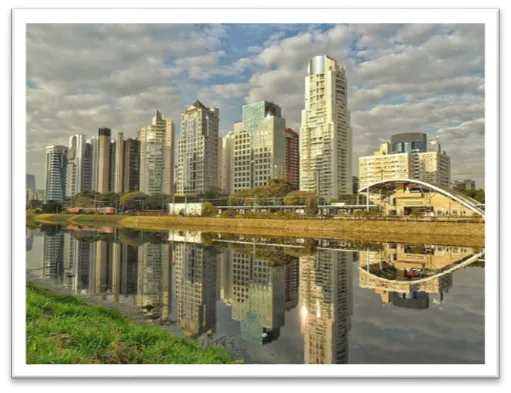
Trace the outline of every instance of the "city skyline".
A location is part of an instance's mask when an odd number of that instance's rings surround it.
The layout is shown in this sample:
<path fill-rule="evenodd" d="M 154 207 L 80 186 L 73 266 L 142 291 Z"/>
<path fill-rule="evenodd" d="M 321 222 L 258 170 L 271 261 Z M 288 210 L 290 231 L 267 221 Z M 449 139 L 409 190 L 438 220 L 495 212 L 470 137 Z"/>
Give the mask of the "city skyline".
<path fill-rule="evenodd" d="M 451 155 L 452 179 L 474 178 L 479 188 L 484 186 L 484 25 L 278 25 L 29 25 L 27 29 L 28 57 L 27 92 L 27 172 L 35 175 L 37 184 L 43 184 L 44 152 L 48 145 L 66 145 L 72 135 L 83 134 L 87 137 L 96 135 L 98 128 L 109 127 L 113 135 L 122 131 L 126 139 L 135 137 L 138 128 L 147 123 L 147 118 L 158 108 L 176 123 L 176 141 L 179 135 L 179 118 L 186 106 L 198 99 L 220 109 L 219 136 L 224 136 L 240 118 L 243 104 L 265 100 L 280 104 L 288 127 L 300 131 L 300 111 L 304 109 L 304 82 L 308 61 L 316 55 L 329 55 L 346 69 L 353 141 L 352 168 L 355 176 L 359 157 L 371 154 L 375 147 L 389 135 L 405 132 L 425 132 L 430 136 L 440 136 L 443 148 Z M 58 65 L 49 61 L 56 52 L 71 55 Z M 80 51 L 89 47 L 88 58 L 83 58 Z M 149 43 L 137 45 L 139 39 Z M 135 43 L 126 47 L 127 40 Z M 190 33 L 198 33 L 199 40 Z"/>

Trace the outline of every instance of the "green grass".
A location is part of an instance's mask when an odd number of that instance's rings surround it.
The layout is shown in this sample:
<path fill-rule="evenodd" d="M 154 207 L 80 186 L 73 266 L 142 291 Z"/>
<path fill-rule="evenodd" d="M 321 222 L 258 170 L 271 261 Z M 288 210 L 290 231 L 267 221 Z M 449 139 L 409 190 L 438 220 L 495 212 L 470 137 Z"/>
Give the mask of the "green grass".
<path fill-rule="evenodd" d="M 146 326 L 133 323 L 108 308 L 89 305 L 83 300 L 71 295 L 59 295 L 34 285 L 27 283 L 27 308 L 26 319 L 27 327 L 26 348 L 27 364 L 217 364 L 238 363 L 225 350 L 219 347 L 202 348 L 190 339 L 176 337 L 157 326 Z"/>

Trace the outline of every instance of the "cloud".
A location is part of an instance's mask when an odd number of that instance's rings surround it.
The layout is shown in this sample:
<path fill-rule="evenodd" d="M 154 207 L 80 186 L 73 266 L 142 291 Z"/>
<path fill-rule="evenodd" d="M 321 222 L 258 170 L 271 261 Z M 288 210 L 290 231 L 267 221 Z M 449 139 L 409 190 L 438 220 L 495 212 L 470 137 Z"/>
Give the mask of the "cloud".
<path fill-rule="evenodd" d="M 359 155 L 371 154 L 379 146 L 379 141 L 399 132 L 426 132 L 432 136 L 439 135 L 443 146 L 451 155 L 453 173 L 471 170 L 478 185 L 484 182 L 484 55 L 484 25 L 467 24 L 257 25 L 127 24 L 34 24 L 27 27 L 27 150 L 35 153 L 28 158 L 28 171 L 35 174 L 41 184 L 45 145 L 65 143 L 73 133 L 95 135 L 99 126 L 108 125 L 115 131 L 120 130 L 133 137 L 138 127 L 149 122 L 155 109 L 176 120 L 178 128 L 180 115 L 185 106 L 197 99 L 203 100 L 206 105 L 221 108 L 222 130 L 231 129 L 234 121 L 239 120 L 243 104 L 263 100 L 273 101 L 281 106 L 288 126 L 299 131 L 304 99 L 304 82 L 308 62 L 313 56 L 327 54 L 346 68 L 348 80 L 348 101 L 353 127 L 353 167 L 357 173 Z M 467 159 L 474 163 L 465 165 Z"/>

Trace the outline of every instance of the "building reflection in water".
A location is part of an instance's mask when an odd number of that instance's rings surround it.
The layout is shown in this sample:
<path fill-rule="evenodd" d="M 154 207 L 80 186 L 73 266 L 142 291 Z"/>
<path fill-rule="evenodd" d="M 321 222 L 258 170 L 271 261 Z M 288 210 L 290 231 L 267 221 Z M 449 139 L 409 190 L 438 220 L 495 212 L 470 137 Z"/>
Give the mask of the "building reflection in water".
<path fill-rule="evenodd" d="M 32 250 L 33 245 L 34 231 L 30 228 L 27 227 L 26 230 L 26 250 L 27 252 Z"/>
<path fill-rule="evenodd" d="M 348 334 L 351 328 L 351 320 L 353 304 L 352 293 L 352 264 L 353 252 L 348 252 L 322 249 L 317 251 L 314 255 L 300 257 L 300 285 L 299 302 L 301 321 L 301 330 L 304 336 L 304 360 L 306 364 L 343 364 L 348 362 Z"/>
<path fill-rule="evenodd" d="M 177 233 L 170 233 L 170 239 L 173 243 L 174 261 L 176 268 L 176 290 L 178 322 L 180 327 L 188 337 L 197 337 L 203 334 L 214 334 L 216 327 L 216 313 L 217 255 L 215 246 L 202 246 L 200 235 L 186 234 L 182 236 Z"/>
<path fill-rule="evenodd" d="M 424 309 L 430 307 L 430 302 L 440 304 L 453 285 L 452 271 L 475 262 L 485 254 L 468 247 L 398 244 L 389 243 L 356 245 L 332 240 L 314 241 L 314 248 L 302 247 L 298 241 L 290 248 L 264 244 L 264 238 L 257 241 L 225 240 L 216 245 L 205 234 L 189 232 L 151 233 L 135 231 L 119 231 L 104 234 L 60 231 L 50 228 L 43 230 L 42 277 L 55 280 L 79 294 L 98 294 L 110 301 L 131 304 L 147 311 L 147 317 L 163 322 L 170 320 L 177 322 L 181 330 L 189 337 L 215 334 L 217 322 L 217 299 L 230 307 L 232 320 L 239 322 L 241 339 L 262 345 L 278 341 L 288 311 L 297 308 L 304 345 L 304 362 L 311 364 L 348 364 L 348 342 L 353 310 L 353 265 L 358 260 L 359 287 L 374 290 L 384 303 L 406 308 Z M 30 234 L 27 230 L 27 248 Z"/>
<path fill-rule="evenodd" d="M 441 304 L 445 293 L 449 291 L 453 284 L 451 269 L 464 260 L 470 262 L 475 253 L 475 249 L 468 247 L 398 244 L 384 243 L 376 250 L 370 250 L 360 251 L 359 276 L 359 287 L 372 289 L 381 297 L 383 304 L 392 304 L 398 307 L 421 309 L 429 308 L 431 302 L 435 304 Z"/>

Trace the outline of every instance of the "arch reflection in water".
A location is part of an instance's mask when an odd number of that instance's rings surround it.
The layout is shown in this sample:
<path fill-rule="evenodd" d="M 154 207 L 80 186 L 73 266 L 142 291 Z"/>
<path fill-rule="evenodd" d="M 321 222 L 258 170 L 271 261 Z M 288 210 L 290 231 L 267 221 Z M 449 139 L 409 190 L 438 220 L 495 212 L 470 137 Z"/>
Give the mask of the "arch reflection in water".
<path fill-rule="evenodd" d="M 415 312 L 407 309 L 431 309 L 432 304 L 441 303 L 454 284 L 453 276 L 457 270 L 475 263 L 484 256 L 484 250 L 466 247 L 397 243 L 374 243 L 329 239 L 290 239 L 211 234 L 196 232 L 147 232 L 106 229 L 99 232 L 75 228 L 71 231 L 48 229 L 43 231 L 41 275 L 71 289 L 78 294 L 96 294 L 111 302 L 133 305 L 157 323 L 174 323 L 187 336 L 222 345 L 220 339 L 228 333 L 240 348 L 248 353 L 247 362 L 276 362 L 267 355 L 277 351 L 285 362 L 301 362 L 315 364 L 344 364 L 353 361 L 353 340 L 358 343 L 357 328 L 352 329 L 355 297 L 367 289 L 379 295 L 384 303 L 398 307 L 406 313 Z M 281 355 L 289 350 L 294 354 L 292 358 Z M 367 307 L 359 304 L 358 315 Z M 385 335 L 385 327 L 379 327 L 379 334 Z M 385 308 L 387 314 L 397 309 Z"/>

